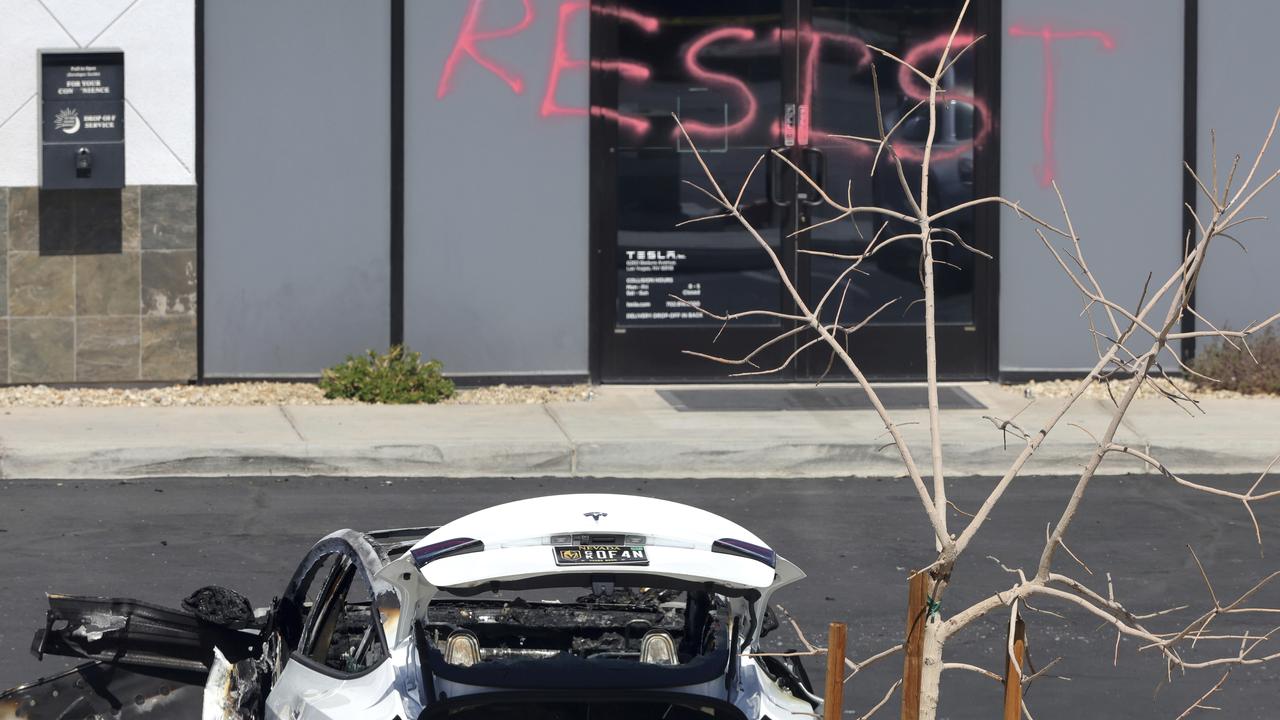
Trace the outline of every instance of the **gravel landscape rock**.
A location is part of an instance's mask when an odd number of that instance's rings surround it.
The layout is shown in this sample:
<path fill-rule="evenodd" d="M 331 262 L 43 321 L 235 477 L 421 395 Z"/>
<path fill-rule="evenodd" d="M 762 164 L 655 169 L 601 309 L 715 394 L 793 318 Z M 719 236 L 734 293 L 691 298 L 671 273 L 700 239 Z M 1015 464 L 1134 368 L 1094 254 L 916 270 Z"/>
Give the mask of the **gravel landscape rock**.
<path fill-rule="evenodd" d="M 1004 389 L 1017 392 L 1028 398 L 1067 398 L 1078 384 L 1079 380 L 1053 380 L 1040 382 L 1033 381 L 1025 383 L 1004 385 Z M 1188 395 L 1194 399 L 1213 398 L 1222 399 L 1245 398 L 1276 399 L 1278 395 L 1268 394 L 1249 394 L 1203 386 L 1178 378 L 1170 381 Z M 1084 397 L 1094 399 L 1108 399 L 1112 393 L 1117 399 L 1125 392 L 1126 382 L 1122 380 L 1112 381 L 1110 392 L 1105 384 L 1094 384 L 1086 392 Z M 1143 398 L 1159 397 L 1161 395 L 1147 384 L 1142 387 L 1138 397 Z"/>
<path fill-rule="evenodd" d="M 204 407 L 282 405 L 334 405 L 359 404 L 352 400 L 326 398 L 317 384 L 302 382 L 239 382 L 190 385 L 105 387 L 101 386 L 55 387 L 40 385 L 0 387 L 0 407 L 106 407 L 111 406 Z M 459 388 L 453 397 L 441 403 L 447 405 L 500 405 L 543 404 L 551 402 L 580 402 L 592 400 L 596 391 L 591 385 L 537 386 L 500 384 L 488 386 Z M 1054 380 L 997 386 L 1025 397 L 1049 399 L 1067 397 L 1078 381 Z M 1197 386 L 1184 380 L 1174 379 L 1175 383 L 1194 398 L 1249 398 L 1276 399 L 1277 395 L 1254 395 Z M 1104 385 L 1094 385 L 1086 393 L 1087 398 L 1108 399 L 1108 391 Z M 1144 386 L 1139 397 L 1156 397 L 1157 393 Z M 1118 381 L 1112 384 L 1112 391 L 1118 395 L 1124 391 L 1123 384 Z"/>
<path fill-rule="evenodd" d="M 353 400 L 327 399 L 316 384 L 299 382 L 243 382 L 149 387 L 81 387 L 17 386 L 0 388 L 0 407 L 98 407 L 119 406 L 196 407 L 286 405 L 329 405 L 358 404 Z M 590 385 L 554 386 L 521 386 L 499 385 L 459 389 L 455 396 L 441 404 L 489 405 L 587 401 L 593 397 Z"/>

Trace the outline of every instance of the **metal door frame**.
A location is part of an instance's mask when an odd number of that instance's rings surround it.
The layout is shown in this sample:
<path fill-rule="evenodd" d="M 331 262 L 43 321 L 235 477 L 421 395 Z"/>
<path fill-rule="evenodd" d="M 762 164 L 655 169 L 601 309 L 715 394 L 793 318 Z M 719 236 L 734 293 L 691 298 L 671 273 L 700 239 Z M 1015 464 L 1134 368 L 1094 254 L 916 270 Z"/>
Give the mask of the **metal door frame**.
<path fill-rule="evenodd" d="M 732 369 L 701 360 L 718 373 L 663 374 L 664 366 L 648 367 L 644 372 L 622 376 L 606 375 L 607 336 L 614 334 L 616 311 L 617 193 L 616 124 L 593 112 L 590 128 L 590 188 L 589 369 L 592 382 L 729 382 Z M 943 379 L 990 379 L 998 376 L 999 318 L 999 206 L 986 203 L 975 208 L 973 245 L 993 255 L 996 260 L 976 259 L 974 275 L 974 325 L 979 336 L 960 362 L 938 368 Z M 981 197 L 999 194 L 1000 147 L 998 119 L 1000 115 L 1001 2 L 980 0 L 970 10 L 969 25 L 984 39 L 974 49 L 975 94 L 987 102 L 993 127 L 987 141 L 974 152 L 974 196 Z M 590 58 L 614 58 L 618 56 L 617 21 L 612 13 L 591 12 Z M 901 370 L 901 359 L 909 354 L 899 349 L 863 363 L 866 374 L 876 380 L 922 380 L 923 369 L 914 372 Z M 589 99 L 592 107 L 617 108 L 619 77 L 614 73 L 592 72 Z M 787 372 L 757 377 L 759 382 L 785 382 L 811 379 L 820 373 L 815 362 L 799 358 Z M 807 258 L 794 252 L 795 242 L 784 234 L 782 258 L 793 278 L 803 284 L 809 283 Z M 798 96 L 798 57 L 789 62 L 784 40 L 782 51 L 784 104 Z M 808 0 L 781 0 L 784 26 L 796 26 L 811 13 Z M 678 369 L 688 357 L 679 354 L 688 344 L 675 338 L 651 343 L 674 359 L 667 367 Z M 861 330 L 867 344 L 875 344 L 876 325 Z M 592 6 L 614 7 L 617 0 L 593 0 Z M 791 189 L 792 211 L 784 221 L 794 221 L 795 191 Z M 899 341 L 903 334 L 900 328 L 887 336 Z M 730 345 L 722 349 L 731 354 L 736 348 Z M 918 333 L 923 341 L 923 325 Z"/>

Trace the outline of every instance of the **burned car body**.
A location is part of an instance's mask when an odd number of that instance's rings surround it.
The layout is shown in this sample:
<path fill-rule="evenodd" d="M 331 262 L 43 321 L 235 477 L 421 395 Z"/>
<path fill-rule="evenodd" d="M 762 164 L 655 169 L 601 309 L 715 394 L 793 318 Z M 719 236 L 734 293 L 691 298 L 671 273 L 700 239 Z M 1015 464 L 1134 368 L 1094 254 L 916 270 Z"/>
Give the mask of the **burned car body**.
<path fill-rule="evenodd" d="M 530 499 L 487 508 L 442 526 L 363 533 L 341 529 L 313 546 L 271 608 L 254 612 L 241 608 L 234 594 L 206 589 L 184 602 L 183 611 L 112 599 L 52 597 L 47 626 L 36 635 L 33 651 L 91 659 L 70 672 L 0 694 L 0 718 L 22 718 L 169 717 L 310 719 L 563 718 L 808 718 L 821 707 L 797 661 L 753 654 L 765 629 L 771 593 L 804 575 L 745 528 L 701 509 L 650 498 L 613 495 L 566 495 Z"/>

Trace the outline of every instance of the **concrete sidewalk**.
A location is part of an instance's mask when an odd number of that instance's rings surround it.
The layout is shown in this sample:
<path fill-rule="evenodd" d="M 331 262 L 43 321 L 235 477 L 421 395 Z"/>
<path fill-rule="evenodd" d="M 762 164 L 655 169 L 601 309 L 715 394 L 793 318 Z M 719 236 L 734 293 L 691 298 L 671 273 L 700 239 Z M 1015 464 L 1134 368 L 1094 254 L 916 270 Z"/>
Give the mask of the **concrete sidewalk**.
<path fill-rule="evenodd" d="M 416 476 L 478 477 L 483 476 L 752 477 L 883 477 L 901 474 L 901 463 L 876 415 L 870 410 L 678 412 L 651 387 L 603 386 L 591 402 L 496 406 L 287 406 L 202 408 L 11 408 L 0 411 L 0 477 L 66 479 L 257 475 Z M 1122 428 L 1119 440 L 1150 451 L 1179 473 L 1258 473 L 1280 450 L 1280 399 L 1206 399 L 1204 415 L 1188 416 L 1164 399 L 1138 400 Z M 993 384 L 968 384 L 961 386 L 988 408 L 943 411 L 946 469 L 952 475 L 1000 474 L 1021 448 L 1021 441 L 1010 436 L 1008 446 L 984 415 L 1009 417 L 1028 404 L 1019 393 Z M 1028 466 L 1027 474 L 1075 474 L 1094 445 L 1090 436 L 1068 422 L 1100 434 L 1108 420 L 1107 401 L 1084 399 L 1056 429 Z M 930 465 L 925 411 L 895 411 L 922 471 Z M 1042 397 L 1017 418 L 1023 428 L 1034 429 L 1061 402 Z M 1103 467 L 1105 473 L 1146 472 L 1139 462 L 1113 455 Z"/>

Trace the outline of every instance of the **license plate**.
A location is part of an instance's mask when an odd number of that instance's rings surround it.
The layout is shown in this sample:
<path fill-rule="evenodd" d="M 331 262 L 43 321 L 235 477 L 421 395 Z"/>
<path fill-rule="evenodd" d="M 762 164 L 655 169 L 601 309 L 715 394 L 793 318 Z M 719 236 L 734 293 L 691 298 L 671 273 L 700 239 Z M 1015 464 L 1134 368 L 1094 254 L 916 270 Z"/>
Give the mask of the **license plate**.
<path fill-rule="evenodd" d="M 571 565 L 620 565 L 647 566 L 649 562 L 645 547 L 639 546 L 598 545 L 585 545 L 581 546 L 554 546 L 555 563 L 560 566 Z"/>

